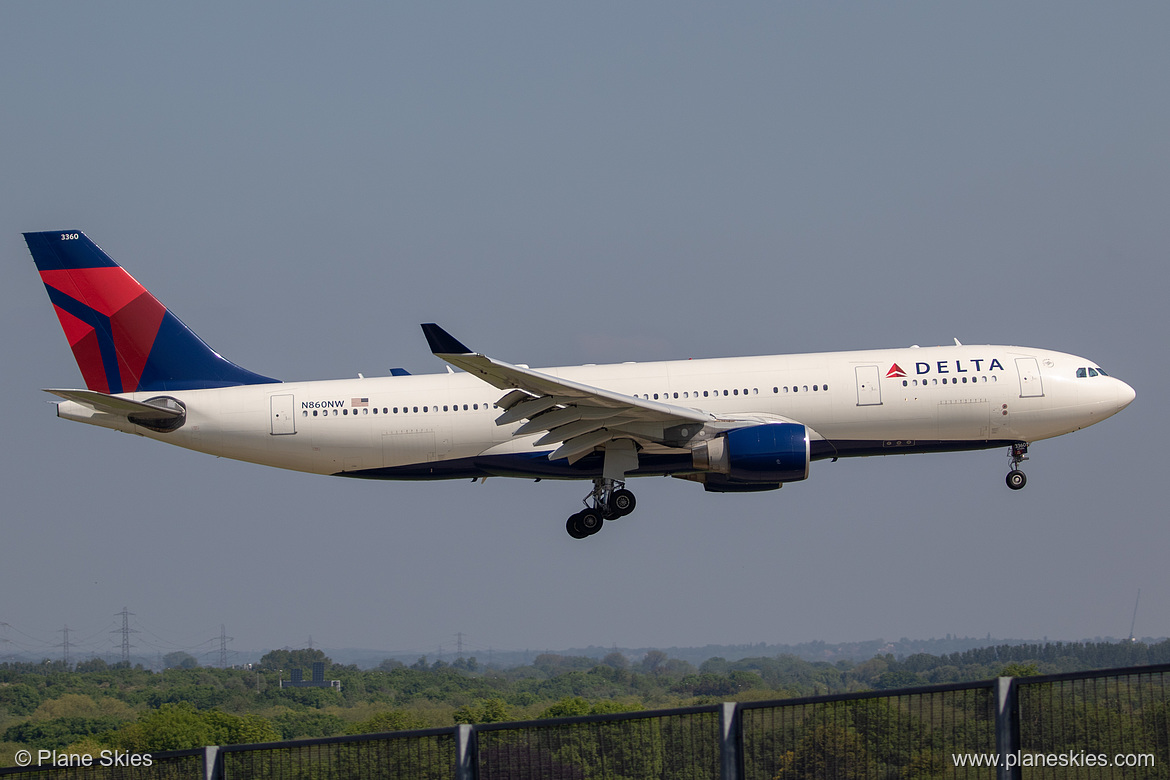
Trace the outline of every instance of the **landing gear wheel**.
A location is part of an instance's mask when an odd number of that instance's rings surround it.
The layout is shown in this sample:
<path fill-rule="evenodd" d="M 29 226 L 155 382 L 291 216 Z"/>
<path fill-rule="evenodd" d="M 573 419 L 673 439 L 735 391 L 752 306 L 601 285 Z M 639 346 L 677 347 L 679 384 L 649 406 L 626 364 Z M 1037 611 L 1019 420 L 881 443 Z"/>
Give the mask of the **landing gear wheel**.
<path fill-rule="evenodd" d="M 625 488 L 614 490 L 610 498 L 609 506 L 612 513 L 611 519 L 616 519 L 630 514 L 636 508 L 636 499 L 633 493 Z"/>
<path fill-rule="evenodd" d="M 1006 483 L 1009 488 L 1013 490 L 1020 490 L 1027 484 L 1027 478 L 1025 473 L 1016 469 L 1014 469 L 1006 475 Z"/>
<path fill-rule="evenodd" d="M 569 517 L 566 524 L 566 529 L 570 536 L 575 539 L 583 539 L 590 535 L 583 527 L 581 523 L 580 512 Z"/>
<path fill-rule="evenodd" d="M 595 509 L 586 509 L 576 515 L 579 525 L 586 536 L 594 534 L 601 530 L 603 523 L 603 518 L 601 512 Z"/>

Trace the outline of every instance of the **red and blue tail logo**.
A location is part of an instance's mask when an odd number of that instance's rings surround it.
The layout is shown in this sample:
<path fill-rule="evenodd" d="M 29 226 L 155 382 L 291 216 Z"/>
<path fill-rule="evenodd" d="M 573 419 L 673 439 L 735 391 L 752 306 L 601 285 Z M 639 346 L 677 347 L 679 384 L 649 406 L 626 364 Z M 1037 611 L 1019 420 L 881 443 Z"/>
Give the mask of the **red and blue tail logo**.
<path fill-rule="evenodd" d="M 279 381 L 253 373 L 221 357 L 81 232 L 39 232 L 23 234 L 89 390 L 102 392 L 167 391 L 266 383 Z"/>

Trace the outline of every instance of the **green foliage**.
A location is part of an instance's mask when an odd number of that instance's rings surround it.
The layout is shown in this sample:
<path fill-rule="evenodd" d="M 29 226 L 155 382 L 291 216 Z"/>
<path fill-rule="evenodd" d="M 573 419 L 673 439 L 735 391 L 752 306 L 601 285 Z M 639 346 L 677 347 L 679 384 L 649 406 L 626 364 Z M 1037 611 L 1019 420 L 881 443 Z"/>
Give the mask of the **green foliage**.
<path fill-rule="evenodd" d="M 131 708 L 120 701 L 106 697 L 100 702 L 89 695 L 74 693 L 66 693 L 57 698 L 44 701 L 31 714 L 31 720 L 45 720 L 70 717 L 112 717 L 119 720 L 131 720 L 136 716 Z"/>
<path fill-rule="evenodd" d="M 546 719 L 627 712 L 641 707 L 631 706 L 618 701 L 608 700 L 591 703 L 581 696 L 564 697 L 537 715 L 537 719 Z"/>
<path fill-rule="evenodd" d="M 37 690 L 29 685 L 21 683 L 0 686 L 0 706 L 17 715 L 27 715 L 34 711 L 41 702 L 41 697 Z"/>
<path fill-rule="evenodd" d="M 541 719 L 547 719 L 588 715 L 591 709 L 589 702 L 579 696 L 565 697 L 543 711 L 537 717 Z"/>
<path fill-rule="evenodd" d="M 202 714 L 191 705 L 186 703 L 174 704 L 166 703 L 153 710 L 142 714 L 137 722 L 121 729 L 111 736 L 111 740 L 117 747 L 133 752 L 147 752 L 188 749 L 217 743 L 212 741 L 212 731 Z"/>
<path fill-rule="evenodd" d="M 499 698 L 491 698 L 489 699 L 480 699 L 470 705 L 466 705 L 457 709 L 453 715 L 453 719 L 456 724 L 463 723 L 472 724 L 504 722 L 510 720 L 510 708 L 504 700 Z"/>
<path fill-rule="evenodd" d="M 292 650 L 282 649 L 270 651 L 263 656 L 256 668 L 266 671 L 273 671 L 297 669 L 303 669 L 307 676 L 314 662 L 325 662 L 327 671 L 333 662 L 319 649 L 306 649 Z"/>
<path fill-rule="evenodd" d="M 320 650 L 274 651 L 264 656 L 264 672 L 193 667 L 177 654 L 178 667 L 161 672 L 96 660 L 70 669 L 60 662 L 0 663 L 0 763 L 21 747 L 59 749 L 81 744 L 141 751 L 419 729 L 451 723 L 487 723 L 535 718 L 554 718 L 740 700 L 762 700 L 991 678 L 1003 674 L 1018 677 L 1104 666 L 1170 661 L 1170 641 L 1148 646 L 1129 642 L 1052 644 L 989 648 L 947 655 L 877 656 L 861 663 L 809 662 L 793 656 L 706 660 L 699 669 L 657 650 L 633 661 L 614 651 L 601 659 L 542 653 L 532 664 L 505 670 L 482 667 L 473 659 L 431 664 L 423 657 L 410 667 L 391 660 L 365 672 L 352 666 L 331 666 L 329 676 L 342 681 L 342 690 L 277 687 L 292 667 L 310 671 L 313 661 L 329 661 Z M 808 720 L 767 770 L 768 776 L 801 777 L 838 766 L 810 751 L 821 748 L 838 757 L 862 756 L 889 777 L 927 777 L 947 774 L 937 766 L 944 745 L 934 743 L 926 726 L 886 700 L 872 699 L 850 705 L 844 721 Z M 1061 711 L 1075 712 L 1080 733 L 1117 735 L 1140 748 L 1164 743 L 1170 710 L 1154 692 L 1134 693 L 1136 682 L 1119 694 L 1094 698 L 1080 693 L 1067 695 Z M 1055 683 L 1020 686 L 1037 703 L 1023 709 L 1021 728 L 1042 749 L 1083 749 L 1087 746 L 1040 729 L 1048 696 L 1060 693 Z M 970 747 L 986 744 L 992 729 L 986 710 L 959 702 L 935 713 L 956 723 L 951 739 Z M 547 760 L 606 776 L 599 763 L 610 747 L 583 743 L 550 748 Z M 670 750 L 639 757 L 637 765 L 654 776 L 673 776 Z M 676 726 L 654 726 L 656 740 Z M 1160 766 L 1170 766 L 1170 756 L 1158 751 Z M 492 749 L 507 753 L 513 748 L 501 743 Z"/>
<path fill-rule="evenodd" d="M 168 703 L 141 715 L 138 721 L 115 732 L 109 739 L 118 747 L 133 752 L 154 752 L 195 748 L 207 745 L 221 745 L 279 741 L 280 736 L 266 719 L 256 715 L 235 716 L 216 710 L 201 712 L 186 702 L 175 704 Z"/>
<path fill-rule="evenodd" d="M 164 668 L 172 668 L 191 669 L 199 666 L 197 659 L 193 656 L 185 652 L 177 651 L 164 655 L 163 660 Z"/>
<path fill-rule="evenodd" d="M 207 744 L 216 744 L 220 745 L 261 743 L 279 741 L 280 736 L 265 718 L 251 714 L 236 716 L 216 710 L 202 713 L 205 721 L 211 729 L 214 741 Z"/>
<path fill-rule="evenodd" d="M 337 715 L 313 710 L 309 711 L 285 711 L 268 718 L 275 730 L 283 740 L 324 737 L 347 733 L 345 721 Z"/>
<path fill-rule="evenodd" d="M 868 774 L 868 759 L 864 743 L 854 730 L 846 725 L 831 721 L 816 724 L 806 729 L 795 749 L 784 760 L 776 776 L 777 780 L 789 780 L 793 778 L 834 778 L 838 780 L 863 780 Z"/>
<path fill-rule="evenodd" d="M 1039 664 L 1033 663 L 1012 662 L 1003 667 L 997 676 L 1004 677 L 1021 677 L 1040 676 Z"/>
<path fill-rule="evenodd" d="M 873 688 L 880 690 L 889 690 L 901 688 L 906 688 L 925 685 L 926 681 L 919 675 L 905 669 L 897 669 L 884 672 L 873 682 Z"/>
<path fill-rule="evenodd" d="M 48 749 L 63 748 L 85 737 L 94 736 L 115 730 L 124 724 L 124 720 L 111 717 L 83 717 L 71 716 L 39 721 L 28 721 L 9 727 L 3 734 L 3 741 L 18 743 L 34 749 L 44 748 Z"/>
<path fill-rule="evenodd" d="M 352 724 L 345 732 L 350 735 L 380 733 L 411 730 L 427 728 L 429 724 L 422 718 L 417 715 L 404 711 L 382 711 L 365 720 Z"/>

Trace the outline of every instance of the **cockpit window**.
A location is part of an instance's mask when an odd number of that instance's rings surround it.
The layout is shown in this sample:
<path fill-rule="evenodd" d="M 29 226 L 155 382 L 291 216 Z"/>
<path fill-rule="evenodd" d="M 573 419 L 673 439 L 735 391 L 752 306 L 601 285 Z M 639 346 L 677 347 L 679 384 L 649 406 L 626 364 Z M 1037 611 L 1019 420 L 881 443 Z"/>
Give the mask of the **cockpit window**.
<path fill-rule="evenodd" d="M 1089 368 L 1088 371 L 1090 377 L 1094 377 L 1098 376 L 1098 371 L 1093 368 Z"/>
<path fill-rule="evenodd" d="M 1097 368 L 1096 370 L 1098 371 L 1101 376 L 1109 376 L 1103 369 Z"/>
<path fill-rule="evenodd" d="M 1077 378 L 1087 378 L 1087 372 L 1086 368 L 1077 368 L 1076 374 Z"/>

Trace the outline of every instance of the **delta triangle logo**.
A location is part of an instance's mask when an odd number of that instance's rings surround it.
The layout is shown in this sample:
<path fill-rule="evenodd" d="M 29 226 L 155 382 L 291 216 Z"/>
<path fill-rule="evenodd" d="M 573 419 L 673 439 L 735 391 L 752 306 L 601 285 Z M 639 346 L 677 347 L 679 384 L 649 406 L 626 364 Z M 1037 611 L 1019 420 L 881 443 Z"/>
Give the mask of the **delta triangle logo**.
<path fill-rule="evenodd" d="M 906 377 L 905 373 L 896 362 L 894 363 L 888 371 L 885 378 L 899 378 Z"/>

